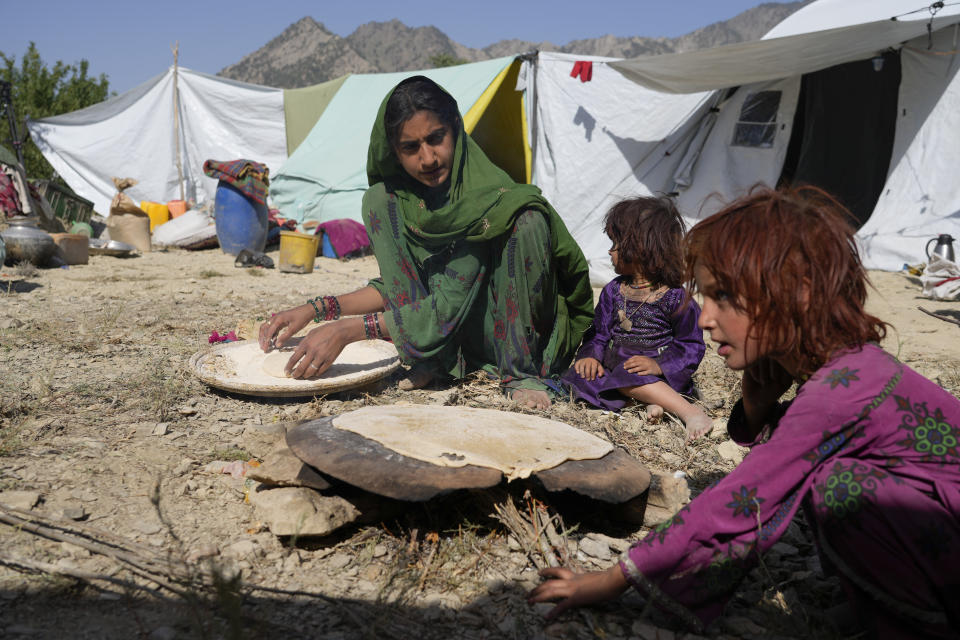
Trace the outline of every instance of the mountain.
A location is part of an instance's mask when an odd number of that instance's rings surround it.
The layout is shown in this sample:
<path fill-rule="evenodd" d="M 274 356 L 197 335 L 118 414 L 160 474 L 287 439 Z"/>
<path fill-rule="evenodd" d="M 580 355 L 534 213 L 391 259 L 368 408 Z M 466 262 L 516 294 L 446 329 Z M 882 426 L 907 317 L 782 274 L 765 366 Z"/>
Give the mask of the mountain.
<path fill-rule="evenodd" d="M 624 37 L 605 35 L 597 38 L 576 40 L 562 46 L 546 42 L 537 43 L 515 39 L 499 41 L 481 49 L 468 48 L 457 43 L 433 26 L 411 28 L 396 19 L 385 22 L 372 22 L 362 25 L 345 38 L 331 32 L 311 17 L 305 17 L 293 24 L 258 50 L 220 71 L 218 75 L 242 81 L 282 88 L 294 88 L 312 85 L 350 73 L 389 72 L 430 68 L 438 57 L 471 62 L 536 50 L 625 58 L 687 51 L 758 39 L 772 27 L 812 0 L 783 3 L 768 2 L 747 10 L 728 20 L 712 24 L 676 38 L 634 36 Z"/>

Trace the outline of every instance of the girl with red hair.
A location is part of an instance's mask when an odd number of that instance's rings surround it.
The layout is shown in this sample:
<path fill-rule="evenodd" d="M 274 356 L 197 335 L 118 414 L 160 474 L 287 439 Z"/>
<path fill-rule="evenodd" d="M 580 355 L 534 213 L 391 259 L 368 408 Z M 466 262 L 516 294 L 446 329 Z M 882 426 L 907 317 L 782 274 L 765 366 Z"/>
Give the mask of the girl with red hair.
<path fill-rule="evenodd" d="M 577 606 L 615 597 L 629 586 L 696 629 L 718 616 L 740 580 L 781 537 L 801 505 L 814 534 L 824 568 L 838 576 L 867 638 L 958 637 L 960 623 L 960 400 L 884 352 L 877 344 L 885 335 L 885 323 L 865 311 L 867 279 L 844 208 L 821 191 L 810 187 L 793 190 L 757 190 L 693 227 L 686 240 L 686 276 L 694 280 L 704 302 L 698 324 L 710 333 L 728 367 L 742 372 L 742 396 L 731 412 L 727 431 L 736 442 L 753 449 L 739 466 L 628 550 L 617 565 L 604 572 L 575 574 L 563 568 L 543 570 L 545 581 L 530 593 L 531 602 L 561 600 L 550 615 Z M 798 386 L 794 400 L 779 401 L 795 382 Z"/>

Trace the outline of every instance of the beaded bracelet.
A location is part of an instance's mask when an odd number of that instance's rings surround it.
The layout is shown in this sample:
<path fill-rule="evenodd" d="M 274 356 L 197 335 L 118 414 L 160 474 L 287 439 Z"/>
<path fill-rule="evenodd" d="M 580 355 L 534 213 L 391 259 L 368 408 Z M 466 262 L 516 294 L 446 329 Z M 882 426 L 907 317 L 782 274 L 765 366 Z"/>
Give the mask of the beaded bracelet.
<path fill-rule="evenodd" d="M 313 319 L 314 323 L 319 323 L 322 315 L 320 310 L 317 306 L 315 300 L 317 299 L 308 299 L 308 301 L 313 307 L 315 311 L 315 315 Z"/>
<path fill-rule="evenodd" d="M 364 331 L 365 339 L 369 340 L 382 338 L 383 334 L 380 328 L 378 320 L 375 313 L 364 315 L 362 319 L 364 327 Z"/>
<path fill-rule="evenodd" d="M 322 298 L 325 314 L 325 320 L 335 320 L 341 317 L 341 308 L 339 302 L 335 296 L 323 296 Z"/>

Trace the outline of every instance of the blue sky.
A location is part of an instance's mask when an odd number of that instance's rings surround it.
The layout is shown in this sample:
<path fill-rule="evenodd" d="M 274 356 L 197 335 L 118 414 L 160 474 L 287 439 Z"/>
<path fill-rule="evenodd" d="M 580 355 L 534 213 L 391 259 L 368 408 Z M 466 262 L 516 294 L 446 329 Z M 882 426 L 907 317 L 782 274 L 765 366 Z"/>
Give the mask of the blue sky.
<path fill-rule="evenodd" d="M 0 0 L 0 51 L 19 60 L 32 40 L 49 67 L 59 60 L 69 64 L 88 59 L 91 75 L 107 74 L 112 92 L 124 92 L 162 72 L 172 64 L 171 45 L 179 40 L 181 66 L 213 74 L 259 48 L 299 19 L 309 15 L 335 34 L 346 37 L 365 22 L 398 19 L 411 27 L 434 25 L 458 43 L 471 47 L 482 47 L 503 39 L 518 39 L 563 45 L 572 40 L 611 34 L 617 36 L 676 36 L 729 17 L 758 4 L 762 0 L 589 0 L 585 2 L 534 2 L 491 0 L 469 3 L 455 2 L 444 4 L 420 0 L 284 1 L 269 2 L 242 0 L 220 3 L 201 0 L 131 1 L 101 0 Z"/>

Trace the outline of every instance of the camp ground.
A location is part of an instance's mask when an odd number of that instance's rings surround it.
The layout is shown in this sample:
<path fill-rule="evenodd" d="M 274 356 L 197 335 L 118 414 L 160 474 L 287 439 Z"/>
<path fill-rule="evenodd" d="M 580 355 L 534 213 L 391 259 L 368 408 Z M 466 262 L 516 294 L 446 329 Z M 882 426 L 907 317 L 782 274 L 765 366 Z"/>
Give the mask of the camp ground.
<path fill-rule="evenodd" d="M 270 314 L 319 295 L 351 292 L 381 273 L 374 255 L 340 259 L 311 252 L 307 273 L 238 266 L 213 235 L 213 249 L 191 250 L 154 244 L 150 251 L 90 246 L 90 255 L 56 269 L 8 262 L 0 278 L 0 637 L 59 637 L 65 619 L 76 637 L 145 637 L 157 640 L 200 637 L 437 638 L 690 638 L 667 613 L 648 609 L 636 597 L 545 622 L 546 606 L 526 603 L 539 569 L 563 563 L 584 570 L 608 568 L 633 542 L 662 533 L 692 497 L 735 469 L 748 451 L 731 440 L 725 425 L 740 394 L 740 381 L 711 345 L 694 379 L 715 427 L 689 445 L 678 422 L 652 423 L 638 406 L 615 414 L 559 398 L 544 412 L 520 408 L 484 375 L 404 392 L 396 349 L 387 341 L 360 341 L 328 379 L 299 381 L 271 373 L 254 340 Z M 601 220 L 613 201 L 636 194 L 674 193 L 690 223 L 756 184 L 808 180 L 837 192 L 857 215 L 862 254 L 872 271 L 868 310 L 892 324 L 882 347 L 954 395 L 960 394 L 960 300 L 924 299 L 918 274 L 901 268 L 926 262 L 928 243 L 944 233 L 960 237 L 958 33 L 960 4 L 932 10 L 910 2 L 820 0 L 805 6 L 759 41 L 682 54 L 628 60 L 538 51 L 453 67 L 390 74 L 352 74 L 312 87 L 288 90 L 240 83 L 177 66 L 102 105 L 29 123 L 30 135 L 76 195 L 106 216 L 117 194 L 114 176 L 138 180 L 124 191 L 132 203 L 186 201 L 208 215 L 222 187 L 202 169 L 206 160 L 248 159 L 269 168 L 269 206 L 297 230 L 341 219 L 359 220 L 371 123 L 384 94 L 406 74 L 426 74 L 449 90 L 463 111 L 465 128 L 514 180 L 536 184 L 559 212 L 589 261 L 592 284 L 601 286 L 613 276 Z M 825 575 L 809 525 L 799 518 L 743 584 L 706 636 L 718 638 L 842 638 L 824 612 L 844 596 L 837 582 Z M 473 432 L 475 451 L 517 454 L 505 460 L 465 462 L 416 440 L 388 440 L 418 419 L 448 436 L 447 420 Z M 536 460 L 542 446 L 565 437 L 584 459 Z M 494 439 L 533 426 L 545 429 L 512 449 Z M 335 421 L 346 414 L 356 420 L 353 431 Z M 270 243 L 263 252 L 279 262 L 278 246 Z M 18 163 L 0 149 L 0 165 Z"/>
<path fill-rule="evenodd" d="M 681 210 L 693 221 L 716 210 L 721 203 L 759 183 L 774 185 L 783 180 L 817 184 L 839 195 L 862 224 L 858 237 L 868 267 L 891 270 L 923 261 L 926 241 L 939 234 L 959 235 L 960 188 L 943 173 L 956 164 L 957 63 L 954 54 L 960 10 L 950 5 L 932 13 L 905 1 L 850 3 L 821 0 L 798 11 L 758 41 L 681 54 L 622 60 L 544 52 L 422 72 L 449 88 L 465 112 L 466 128 L 515 179 L 536 183 L 559 211 L 590 262 L 594 284 L 606 282 L 612 274 L 600 221 L 612 201 L 636 193 L 676 193 Z M 136 201 L 182 197 L 200 201 L 214 196 L 216 183 L 199 170 L 205 159 L 253 158 L 269 166 L 273 180 L 270 197 L 284 216 L 297 221 L 359 218 L 359 203 L 365 184 L 365 139 L 380 96 L 404 74 L 354 75 L 304 89 L 282 91 L 246 85 L 185 70 L 172 71 L 102 105 L 30 124 L 31 134 L 53 166 L 76 191 L 103 210 L 115 191 L 109 177 L 118 173 L 141 174 L 130 193 Z M 593 64 L 589 83 L 570 74 L 580 60 Z"/>

